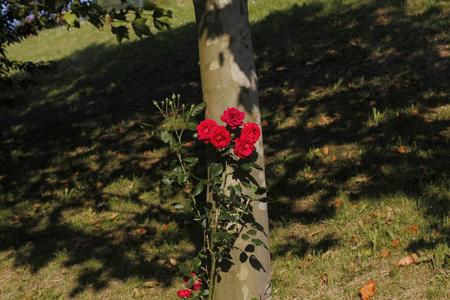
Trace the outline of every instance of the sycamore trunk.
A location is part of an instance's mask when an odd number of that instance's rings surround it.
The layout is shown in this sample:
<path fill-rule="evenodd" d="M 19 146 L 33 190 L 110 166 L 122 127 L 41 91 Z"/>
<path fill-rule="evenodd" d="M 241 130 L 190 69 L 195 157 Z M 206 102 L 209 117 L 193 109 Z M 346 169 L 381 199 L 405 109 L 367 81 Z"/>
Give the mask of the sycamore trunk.
<path fill-rule="evenodd" d="M 248 15 L 247 0 L 194 0 L 197 24 L 199 52 L 203 98 L 207 104 L 206 111 L 206 117 L 221 123 L 220 118 L 224 110 L 231 106 L 247 113 L 244 122 L 255 122 L 261 126 L 261 119 L 257 86 L 257 79 L 255 67 Z M 268 249 L 261 246 L 252 247 L 249 242 L 238 239 L 232 252 L 231 264 L 219 265 L 219 270 L 213 294 L 213 300 L 231 300 L 270 299 L 270 257 Z M 253 203 L 253 216 L 258 232 L 258 238 L 269 246 L 269 234 L 267 204 L 256 200 Z M 254 169 L 251 174 L 259 186 L 266 187 L 264 170 L 261 171 Z M 263 143 L 261 138 L 256 145 L 257 158 L 256 163 L 264 167 Z M 209 162 L 216 161 L 215 152 L 208 153 Z"/>

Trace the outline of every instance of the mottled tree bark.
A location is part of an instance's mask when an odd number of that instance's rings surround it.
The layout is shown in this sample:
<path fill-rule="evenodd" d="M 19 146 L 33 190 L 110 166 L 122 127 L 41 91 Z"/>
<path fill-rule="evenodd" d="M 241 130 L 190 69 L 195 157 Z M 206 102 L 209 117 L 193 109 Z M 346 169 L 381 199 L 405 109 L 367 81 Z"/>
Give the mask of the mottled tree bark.
<path fill-rule="evenodd" d="M 257 79 L 248 16 L 247 0 L 194 0 L 198 32 L 198 40 L 203 98 L 206 103 L 206 117 L 221 123 L 220 117 L 227 107 L 235 107 L 247 114 L 244 122 L 254 122 L 261 125 L 261 119 L 257 86 Z M 236 242 L 231 253 L 231 264 L 221 264 L 213 294 L 213 300 L 270 299 L 270 257 L 268 249 L 261 246 L 253 246 L 239 238 Z M 259 230 L 257 237 L 268 246 L 269 240 L 267 204 L 256 199 L 252 204 L 255 229 Z M 262 137 L 256 145 L 256 163 L 264 168 L 263 142 Z M 254 169 L 251 174 L 258 186 L 266 187 L 264 171 Z M 215 162 L 215 150 L 207 154 L 209 162 Z"/>

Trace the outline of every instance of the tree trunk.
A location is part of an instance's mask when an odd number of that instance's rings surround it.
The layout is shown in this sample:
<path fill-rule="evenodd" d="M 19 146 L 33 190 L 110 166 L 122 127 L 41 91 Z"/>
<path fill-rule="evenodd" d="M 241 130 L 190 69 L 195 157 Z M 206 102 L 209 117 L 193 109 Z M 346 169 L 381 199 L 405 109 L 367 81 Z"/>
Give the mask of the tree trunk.
<path fill-rule="evenodd" d="M 253 122 L 261 126 L 256 74 L 246 0 L 194 0 L 197 25 L 200 64 L 203 98 L 206 103 L 206 117 L 221 123 L 220 116 L 229 107 L 234 107 L 246 113 L 246 118 L 243 122 Z M 231 253 L 231 265 L 221 265 L 213 293 L 214 300 L 225 300 L 270 299 L 270 255 L 268 250 L 261 246 L 254 246 L 239 238 L 236 242 Z M 269 242 L 269 234 L 267 204 L 256 200 L 252 204 L 254 221 L 258 233 L 257 237 L 268 246 Z M 251 174 L 259 186 L 266 187 L 264 170 L 261 171 L 254 169 Z M 261 137 L 256 146 L 257 159 L 256 163 L 264 167 L 263 143 Z M 210 163 L 215 161 L 215 151 L 207 154 Z"/>

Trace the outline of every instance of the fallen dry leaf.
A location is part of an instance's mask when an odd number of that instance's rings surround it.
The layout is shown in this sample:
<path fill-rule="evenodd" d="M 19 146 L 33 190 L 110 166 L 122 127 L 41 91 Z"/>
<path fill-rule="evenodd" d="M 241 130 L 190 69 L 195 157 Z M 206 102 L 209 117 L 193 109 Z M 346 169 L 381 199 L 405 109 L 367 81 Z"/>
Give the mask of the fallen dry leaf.
<path fill-rule="evenodd" d="M 320 283 L 321 285 L 326 284 L 328 284 L 328 278 L 327 274 L 322 274 L 320 277 Z"/>
<path fill-rule="evenodd" d="M 415 225 L 416 226 L 412 226 L 407 229 L 408 232 L 414 234 L 418 234 L 418 230 L 419 226 Z"/>
<path fill-rule="evenodd" d="M 319 233 L 323 231 L 323 229 L 318 229 L 320 230 L 316 230 L 312 232 L 311 232 L 309 236 L 310 238 Z"/>
<path fill-rule="evenodd" d="M 330 202 L 329 205 L 329 206 L 333 206 L 337 209 L 341 208 L 342 206 L 342 201 L 338 199 L 335 200 Z"/>
<path fill-rule="evenodd" d="M 396 266 L 398 267 L 403 266 L 408 266 L 412 264 L 418 260 L 418 258 L 417 254 L 414 253 L 412 254 L 402 258 L 401 260 L 397 262 Z"/>
<path fill-rule="evenodd" d="M 159 282 L 155 281 L 145 281 L 144 283 L 143 281 L 143 285 L 146 287 L 150 287 L 148 288 L 159 286 Z"/>
<path fill-rule="evenodd" d="M 383 252 L 376 256 L 379 258 L 385 258 L 390 255 L 391 251 L 389 250 L 387 250 Z"/>
<path fill-rule="evenodd" d="M 401 153 L 406 153 L 408 151 L 406 147 L 406 146 L 403 145 L 401 146 L 396 149 L 396 152 Z"/>
<path fill-rule="evenodd" d="M 361 299 L 366 300 L 368 300 L 370 297 L 375 295 L 377 288 L 374 280 L 370 280 L 362 287 L 358 290 L 361 296 Z"/>
<path fill-rule="evenodd" d="M 322 151 L 324 155 L 328 155 L 329 151 L 329 150 L 328 146 L 325 145 L 322 150 Z"/>
<path fill-rule="evenodd" d="M 413 110 L 412 113 L 412 115 L 419 115 L 419 111 L 417 110 Z"/>
<path fill-rule="evenodd" d="M 120 213 L 113 213 L 110 218 L 110 220 L 114 220 L 119 214 Z"/>
<path fill-rule="evenodd" d="M 393 248 L 394 247 L 396 248 L 399 247 L 400 243 L 400 240 L 398 239 L 396 239 L 392 241 Z"/>
<path fill-rule="evenodd" d="M 300 268 L 305 268 L 309 266 L 310 262 L 306 260 L 299 260 L 298 264 Z"/>
<path fill-rule="evenodd" d="M 169 261 L 171 265 L 176 266 L 177 264 L 177 260 L 174 258 L 169 258 Z"/>
<path fill-rule="evenodd" d="M 135 233 L 139 235 L 145 235 L 147 233 L 147 229 L 143 228 L 137 228 L 139 229 L 135 229 Z"/>

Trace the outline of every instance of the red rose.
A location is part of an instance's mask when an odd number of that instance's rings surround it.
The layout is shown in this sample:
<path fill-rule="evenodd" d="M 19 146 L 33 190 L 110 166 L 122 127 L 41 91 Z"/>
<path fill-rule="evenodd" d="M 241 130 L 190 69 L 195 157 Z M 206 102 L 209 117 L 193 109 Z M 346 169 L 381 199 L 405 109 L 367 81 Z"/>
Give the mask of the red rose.
<path fill-rule="evenodd" d="M 236 138 L 235 141 L 235 145 L 234 154 L 239 157 L 244 158 L 250 155 L 254 150 L 255 149 L 254 142 L 246 136 L 241 136 L 240 138 Z"/>
<path fill-rule="evenodd" d="M 233 108 L 227 108 L 224 112 L 222 116 L 220 117 L 223 122 L 224 122 L 232 128 L 230 129 L 234 129 L 239 126 L 243 125 L 243 121 L 245 117 L 245 113 L 238 110 L 239 109 Z"/>
<path fill-rule="evenodd" d="M 200 288 L 203 284 L 202 285 L 202 281 L 200 278 L 198 281 L 194 282 L 194 283 L 191 289 L 195 291 L 200 289 Z"/>
<path fill-rule="evenodd" d="M 198 279 L 196 274 L 192 272 L 190 272 L 192 275 L 192 277 L 194 280 L 193 286 L 190 289 L 195 291 L 201 289 L 199 288 L 203 285 L 202 280 L 203 279 Z M 186 285 L 190 278 L 191 277 L 185 277 L 184 280 L 184 284 Z"/>
<path fill-rule="evenodd" d="M 217 126 L 212 129 L 211 133 L 210 138 L 211 143 L 218 149 L 222 149 L 228 146 L 231 140 L 231 133 L 226 130 L 225 126 Z"/>
<path fill-rule="evenodd" d="M 201 140 L 205 142 L 205 143 L 209 143 L 212 129 L 217 126 L 217 124 L 214 120 L 208 119 L 207 119 L 203 121 L 196 127 L 199 136 L 199 140 Z"/>
<path fill-rule="evenodd" d="M 253 142 L 259 141 L 258 140 L 261 134 L 261 131 L 259 127 L 256 123 L 246 123 L 243 128 L 242 132 L 241 133 L 241 139 L 244 135 L 246 137 Z"/>
<path fill-rule="evenodd" d="M 189 298 L 191 296 L 192 292 L 193 291 L 186 289 L 182 289 L 184 290 L 179 290 L 177 293 L 177 295 L 181 298 Z"/>

